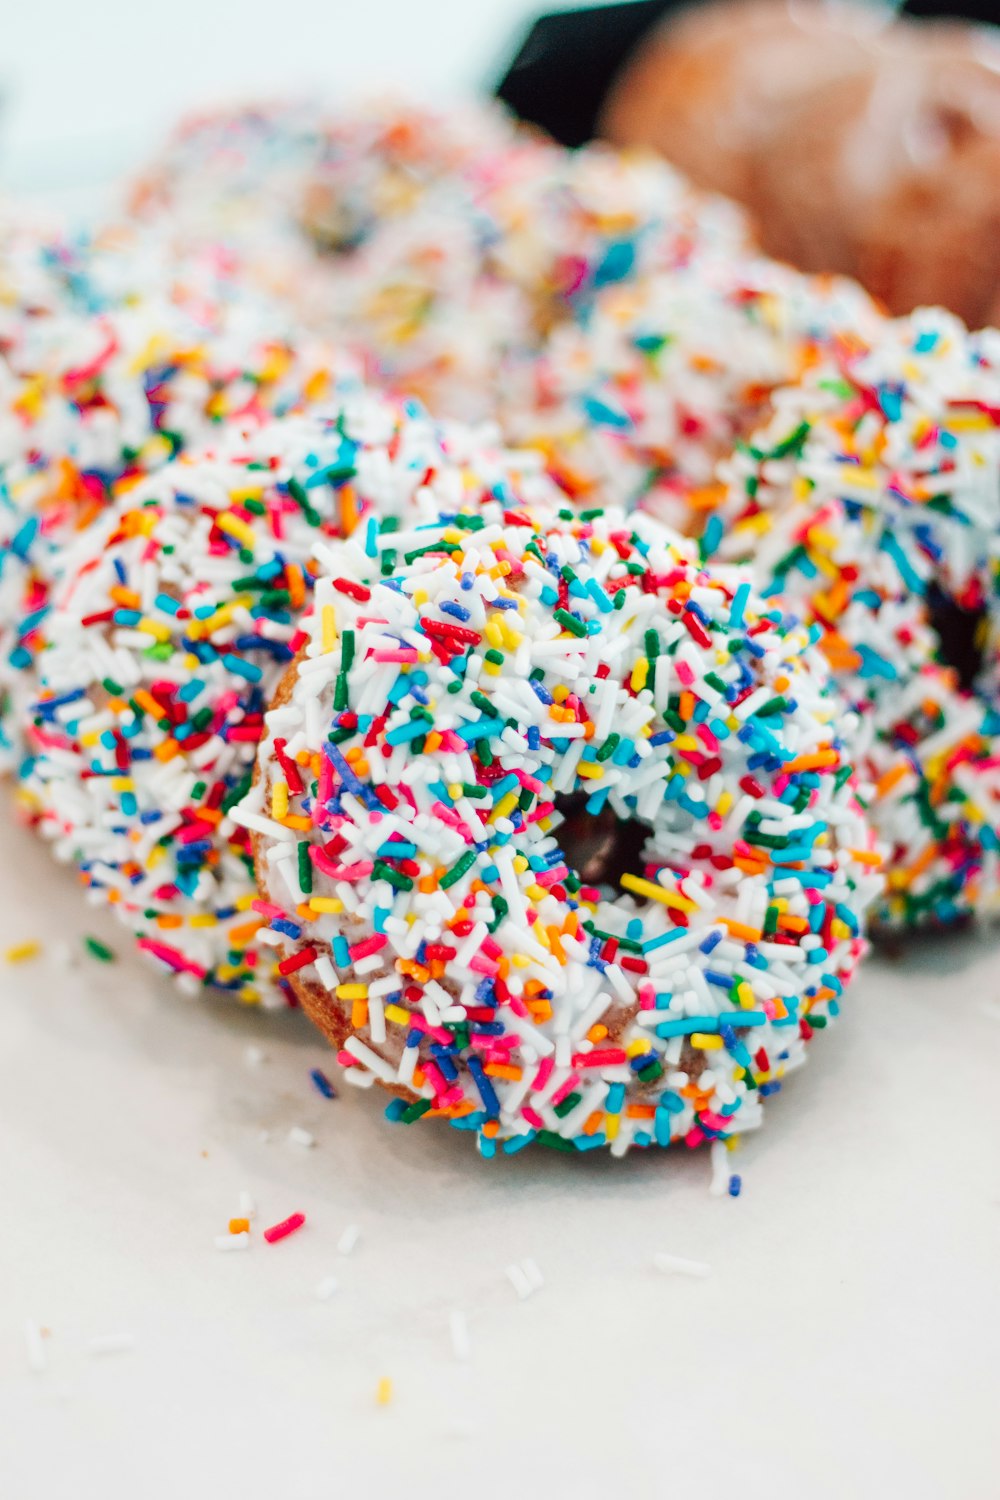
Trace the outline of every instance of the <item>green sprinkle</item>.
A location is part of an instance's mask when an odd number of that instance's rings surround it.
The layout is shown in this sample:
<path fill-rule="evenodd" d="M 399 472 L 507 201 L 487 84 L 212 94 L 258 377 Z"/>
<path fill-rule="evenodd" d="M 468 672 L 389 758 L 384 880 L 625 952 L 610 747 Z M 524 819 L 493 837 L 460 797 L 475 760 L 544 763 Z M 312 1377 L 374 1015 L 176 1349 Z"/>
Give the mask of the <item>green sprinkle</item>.
<path fill-rule="evenodd" d="M 567 631 L 578 638 L 584 637 L 587 632 L 585 624 L 577 619 L 565 609 L 560 608 L 554 611 L 553 617 Z"/>
<path fill-rule="evenodd" d="M 439 884 L 442 889 L 448 889 L 460 879 L 473 865 L 476 857 L 474 851 L 469 850 L 441 877 Z"/>
<path fill-rule="evenodd" d="M 304 895 L 310 895 L 313 890 L 313 875 L 312 864 L 309 853 L 310 846 L 307 840 L 299 841 L 297 848 L 299 885 Z"/>
<path fill-rule="evenodd" d="M 413 880 L 382 861 L 375 861 L 371 877 L 375 880 L 384 880 L 398 891 L 409 891 L 413 889 L 414 884 Z"/>
<path fill-rule="evenodd" d="M 95 937 L 88 935 L 84 939 L 84 945 L 89 954 L 102 963 L 110 963 L 115 961 L 116 955 L 110 947 Z"/>

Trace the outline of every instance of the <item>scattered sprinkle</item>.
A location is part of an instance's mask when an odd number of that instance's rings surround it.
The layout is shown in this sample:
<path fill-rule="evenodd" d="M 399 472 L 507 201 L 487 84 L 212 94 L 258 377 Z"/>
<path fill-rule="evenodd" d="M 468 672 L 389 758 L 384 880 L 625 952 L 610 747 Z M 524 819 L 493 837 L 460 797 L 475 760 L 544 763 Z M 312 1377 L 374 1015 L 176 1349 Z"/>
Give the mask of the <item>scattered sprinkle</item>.
<path fill-rule="evenodd" d="M 284 1239 L 297 1231 L 305 1224 L 306 1218 L 304 1213 L 296 1212 L 284 1220 L 263 1231 L 264 1239 L 269 1243 L 275 1243 Z"/>

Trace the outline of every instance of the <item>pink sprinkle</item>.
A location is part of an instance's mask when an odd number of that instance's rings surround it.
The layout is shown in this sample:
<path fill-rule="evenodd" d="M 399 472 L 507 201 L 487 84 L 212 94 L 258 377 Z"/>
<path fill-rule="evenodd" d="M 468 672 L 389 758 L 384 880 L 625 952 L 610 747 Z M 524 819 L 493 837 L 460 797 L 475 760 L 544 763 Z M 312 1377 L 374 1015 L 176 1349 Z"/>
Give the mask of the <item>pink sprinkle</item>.
<path fill-rule="evenodd" d="M 615 1048 L 596 1049 L 588 1053 L 578 1053 L 573 1055 L 572 1060 L 573 1067 L 584 1069 L 608 1066 L 617 1066 L 625 1063 L 627 1059 L 625 1049 Z"/>
<path fill-rule="evenodd" d="M 694 680 L 694 674 L 693 670 L 689 664 L 682 660 L 676 660 L 674 664 L 674 669 L 678 678 L 687 686 L 691 686 Z"/>
<path fill-rule="evenodd" d="M 150 953 L 173 970 L 187 972 L 204 979 L 205 969 L 187 958 L 178 950 L 167 945 L 148 938 L 141 938 L 136 945 L 142 950 Z"/>
<path fill-rule="evenodd" d="M 413 648 L 401 648 L 393 650 L 380 650 L 372 653 L 372 658 L 379 663 L 411 663 L 418 660 L 418 652 Z"/>
<path fill-rule="evenodd" d="M 269 1243 L 275 1243 L 287 1237 L 301 1228 L 305 1222 L 305 1214 L 297 1211 L 284 1220 L 263 1231 L 263 1237 Z"/>
<path fill-rule="evenodd" d="M 374 933 L 367 938 L 350 947 L 349 954 L 352 961 L 356 961 L 372 955 L 382 949 L 388 942 L 388 938 L 383 934 Z"/>
<path fill-rule="evenodd" d="M 532 1090 L 540 1090 L 546 1085 L 554 1068 L 554 1058 L 548 1057 L 541 1062 L 534 1078 L 532 1085 Z"/>
<path fill-rule="evenodd" d="M 579 1080 L 577 1074 L 571 1073 L 565 1081 L 553 1094 L 550 1102 L 554 1107 L 559 1104 L 572 1092 Z"/>
<path fill-rule="evenodd" d="M 544 1129 L 544 1122 L 541 1116 L 530 1106 L 524 1105 L 521 1110 L 521 1114 L 526 1121 L 536 1129 Z"/>

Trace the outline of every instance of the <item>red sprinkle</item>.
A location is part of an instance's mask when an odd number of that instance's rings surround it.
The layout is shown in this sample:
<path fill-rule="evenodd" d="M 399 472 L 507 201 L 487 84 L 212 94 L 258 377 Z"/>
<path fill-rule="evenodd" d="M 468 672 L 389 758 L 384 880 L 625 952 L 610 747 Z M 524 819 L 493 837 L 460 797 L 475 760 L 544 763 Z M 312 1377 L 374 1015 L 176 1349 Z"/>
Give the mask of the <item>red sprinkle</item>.
<path fill-rule="evenodd" d="M 360 602 L 367 602 L 371 596 L 371 592 L 369 588 L 361 584 L 339 576 L 332 581 L 332 586 L 342 593 Z"/>
<path fill-rule="evenodd" d="M 318 951 L 314 946 L 310 945 L 282 960 L 277 966 L 279 973 L 284 976 L 296 971 L 314 961 L 318 955 Z"/>
<path fill-rule="evenodd" d="M 289 1236 L 301 1228 L 305 1222 L 305 1214 L 297 1211 L 284 1220 L 263 1231 L 263 1237 L 269 1243 L 275 1243 Z"/>

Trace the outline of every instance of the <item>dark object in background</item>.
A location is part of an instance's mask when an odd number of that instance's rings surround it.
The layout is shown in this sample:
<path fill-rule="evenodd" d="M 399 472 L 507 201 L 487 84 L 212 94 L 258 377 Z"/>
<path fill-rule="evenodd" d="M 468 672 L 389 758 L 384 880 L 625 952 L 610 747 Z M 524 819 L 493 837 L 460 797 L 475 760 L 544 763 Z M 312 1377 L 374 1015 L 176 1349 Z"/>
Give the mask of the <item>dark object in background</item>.
<path fill-rule="evenodd" d="M 679 6 L 684 0 L 633 0 L 624 4 L 612 4 L 541 15 L 532 25 L 497 88 L 497 95 L 520 119 L 540 127 L 561 144 L 574 148 L 593 138 L 602 106 L 613 79 L 662 17 Z"/>
<path fill-rule="evenodd" d="M 624 66 L 662 19 L 674 11 L 691 8 L 691 0 L 627 0 L 627 2 L 544 14 L 533 23 L 497 87 L 497 96 L 522 120 L 540 127 L 564 146 L 576 147 L 593 138 L 608 90 Z M 957 0 L 944 4 L 929 0 L 907 0 L 899 12 L 916 17 L 959 19 L 986 24 L 1000 22 L 1000 0 Z"/>

